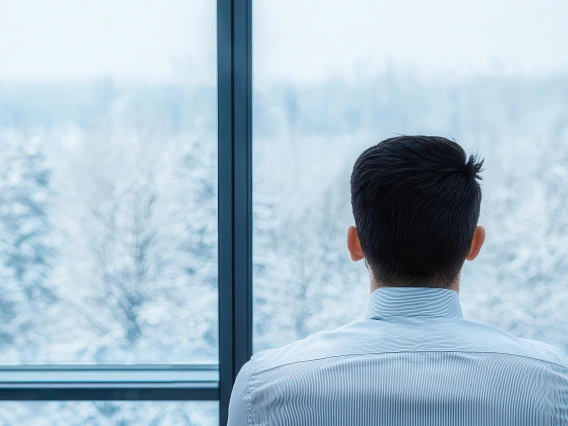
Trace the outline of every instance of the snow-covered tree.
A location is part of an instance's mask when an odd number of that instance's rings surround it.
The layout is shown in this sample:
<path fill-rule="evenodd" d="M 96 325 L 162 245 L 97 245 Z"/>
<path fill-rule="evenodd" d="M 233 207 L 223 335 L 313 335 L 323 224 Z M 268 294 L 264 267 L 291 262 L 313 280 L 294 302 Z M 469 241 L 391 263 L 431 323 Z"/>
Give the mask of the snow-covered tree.
<path fill-rule="evenodd" d="M 50 220 L 50 202 L 52 201 L 50 185 L 50 174 L 39 138 L 27 138 L 10 129 L 0 132 L 0 268 L 2 287 L 0 298 L 0 315 L 2 319 L 0 327 L 0 343 L 4 360 L 35 360 L 38 355 L 37 350 L 43 345 L 42 326 L 48 319 L 46 309 L 48 305 L 56 302 L 57 298 L 50 282 L 50 266 L 55 256 L 52 227 Z"/>

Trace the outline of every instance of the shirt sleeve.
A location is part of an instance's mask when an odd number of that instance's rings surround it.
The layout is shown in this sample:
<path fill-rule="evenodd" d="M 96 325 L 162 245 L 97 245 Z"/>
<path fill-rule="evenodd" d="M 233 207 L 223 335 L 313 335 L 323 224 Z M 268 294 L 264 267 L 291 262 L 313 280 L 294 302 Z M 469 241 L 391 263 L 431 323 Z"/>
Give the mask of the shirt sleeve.
<path fill-rule="evenodd" d="M 249 414 L 249 402 L 247 398 L 248 395 L 249 381 L 251 375 L 252 367 L 251 361 L 248 361 L 241 369 L 236 379 L 232 392 L 229 407 L 229 411 L 228 426 L 248 426 L 249 424 L 248 420 Z"/>

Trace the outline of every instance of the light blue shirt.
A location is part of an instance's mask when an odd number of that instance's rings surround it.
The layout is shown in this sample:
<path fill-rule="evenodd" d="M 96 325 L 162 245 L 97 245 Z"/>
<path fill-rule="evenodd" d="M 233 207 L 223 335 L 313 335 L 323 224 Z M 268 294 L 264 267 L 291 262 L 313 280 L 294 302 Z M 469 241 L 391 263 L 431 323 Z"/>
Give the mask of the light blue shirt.
<path fill-rule="evenodd" d="M 229 426 L 259 425 L 314 426 L 345 425 L 349 426 L 444 425 L 523 426 L 568 426 L 568 359 L 557 349 L 545 344 L 515 337 L 495 327 L 463 319 L 458 293 L 452 290 L 421 288 L 380 288 L 370 295 L 367 319 L 354 322 L 333 331 L 320 332 L 281 348 L 262 352 L 254 356 L 240 371 L 233 390 L 229 412 Z"/>

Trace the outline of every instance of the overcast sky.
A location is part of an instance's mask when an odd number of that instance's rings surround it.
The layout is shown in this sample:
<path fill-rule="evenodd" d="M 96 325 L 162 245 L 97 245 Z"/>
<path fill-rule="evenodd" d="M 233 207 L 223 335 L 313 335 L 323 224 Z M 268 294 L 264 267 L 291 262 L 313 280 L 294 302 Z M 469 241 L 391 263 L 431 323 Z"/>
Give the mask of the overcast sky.
<path fill-rule="evenodd" d="M 215 80 L 216 64 L 216 19 L 215 2 L 208 0 L 0 0 L 0 79 L 79 79 L 108 76 L 159 81 L 168 80 L 183 72 L 190 74 L 195 80 Z"/>
<path fill-rule="evenodd" d="M 317 80 L 334 73 L 353 75 L 353 71 L 381 69 L 389 61 L 414 67 L 420 75 L 488 73 L 545 74 L 559 70 L 568 71 L 568 50 L 565 46 L 568 39 L 568 0 L 480 0 L 470 1 L 446 0 L 254 0 L 255 81 L 261 83 L 282 79 L 298 81 Z M 160 82 L 183 78 L 196 82 L 207 81 L 214 82 L 216 57 L 215 1 L 206 0 L 0 0 L 0 79 L 5 81 L 22 80 L 81 80 L 105 76 Z"/>

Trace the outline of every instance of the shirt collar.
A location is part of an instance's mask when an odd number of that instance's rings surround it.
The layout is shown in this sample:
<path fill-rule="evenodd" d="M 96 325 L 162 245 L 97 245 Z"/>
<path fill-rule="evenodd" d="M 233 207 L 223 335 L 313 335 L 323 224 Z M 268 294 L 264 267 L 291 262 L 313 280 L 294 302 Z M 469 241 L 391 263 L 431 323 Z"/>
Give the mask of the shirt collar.
<path fill-rule="evenodd" d="M 438 288 L 414 287 L 382 287 L 372 292 L 369 298 L 366 318 L 374 319 L 388 317 L 430 317 L 463 318 L 458 292 L 453 290 Z"/>

